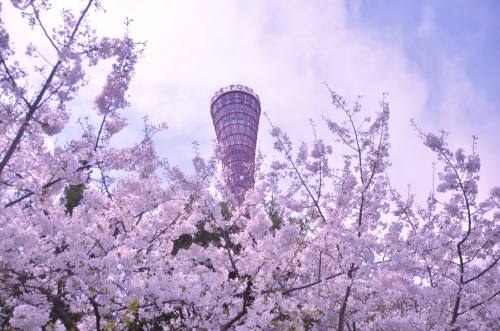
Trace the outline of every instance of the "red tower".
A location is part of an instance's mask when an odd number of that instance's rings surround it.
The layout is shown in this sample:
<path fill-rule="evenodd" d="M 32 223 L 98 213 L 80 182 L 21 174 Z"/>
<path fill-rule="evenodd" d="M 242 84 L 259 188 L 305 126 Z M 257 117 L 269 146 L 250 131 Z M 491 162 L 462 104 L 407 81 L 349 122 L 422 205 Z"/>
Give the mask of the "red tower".
<path fill-rule="evenodd" d="M 241 85 L 230 85 L 230 86 L 222 88 L 216 92 L 211 101 L 211 115 L 219 144 L 223 147 L 223 158 L 222 162 L 223 166 L 228 172 L 226 183 L 237 199 L 241 203 L 247 190 L 253 187 L 254 183 L 254 175 L 255 153 L 259 119 L 261 111 L 260 101 L 258 96 L 251 88 Z"/>

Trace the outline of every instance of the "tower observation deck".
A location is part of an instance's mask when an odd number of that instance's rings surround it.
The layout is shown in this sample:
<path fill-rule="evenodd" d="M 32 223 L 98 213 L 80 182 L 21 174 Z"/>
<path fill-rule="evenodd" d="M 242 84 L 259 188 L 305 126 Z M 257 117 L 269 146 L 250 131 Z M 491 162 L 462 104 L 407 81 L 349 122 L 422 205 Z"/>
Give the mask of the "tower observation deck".
<path fill-rule="evenodd" d="M 255 155 L 256 143 L 258 129 L 259 119 L 261 111 L 259 96 L 249 87 L 242 85 L 230 85 L 217 91 L 213 97 L 210 105 L 212 118 L 218 141 L 223 149 L 223 154 L 222 165 L 227 170 L 226 184 L 235 196 L 239 203 L 243 202 L 246 191 L 254 186 Z"/>

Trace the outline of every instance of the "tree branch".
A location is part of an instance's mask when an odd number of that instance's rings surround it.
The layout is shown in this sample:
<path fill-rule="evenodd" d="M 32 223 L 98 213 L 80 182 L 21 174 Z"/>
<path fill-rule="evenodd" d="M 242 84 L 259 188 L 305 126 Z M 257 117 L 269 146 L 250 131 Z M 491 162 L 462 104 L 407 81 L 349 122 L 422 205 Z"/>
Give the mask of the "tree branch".
<path fill-rule="evenodd" d="M 99 310 L 99 306 L 95 299 L 95 295 L 94 297 L 90 297 L 89 300 L 93 308 L 94 313 L 95 317 L 96 325 L 96 330 L 99 331 L 101 330 L 100 324 L 101 320 L 101 318 Z"/>
<path fill-rule="evenodd" d="M 464 280 L 464 284 L 466 284 L 473 281 L 477 279 L 493 268 L 497 263 L 500 260 L 500 256 L 498 256 L 492 263 L 481 272 L 475 276 L 465 281 Z"/>
<path fill-rule="evenodd" d="M 31 6 L 34 12 L 36 20 L 38 21 L 38 23 L 43 31 L 43 32 L 48 40 L 49 40 L 50 44 L 53 46 L 57 53 L 59 53 L 59 49 L 55 44 L 53 40 L 49 35 L 39 16 L 39 12 L 34 5 L 32 1 L 31 3 Z"/>
<path fill-rule="evenodd" d="M 289 289 L 282 292 L 284 294 L 289 294 L 292 292 L 308 288 L 329 280 L 333 279 L 344 274 L 344 272 L 339 272 L 339 273 L 329 276 L 323 279 L 318 279 L 317 281 L 301 286 Z"/>
<path fill-rule="evenodd" d="M 498 290 L 490 296 L 484 300 L 477 303 L 471 306 L 466 310 L 462 312 L 458 313 L 458 315 L 461 315 L 466 313 L 482 305 L 496 297 L 496 296 L 500 294 L 500 290 Z"/>
<path fill-rule="evenodd" d="M 243 294 L 243 302 L 241 311 L 234 317 L 220 328 L 221 331 L 226 331 L 234 324 L 239 321 L 242 317 L 246 315 L 247 311 L 248 299 L 248 295 L 250 294 L 247 294 L 248 288 L 249 285 L 247 283 L 247 288 Z"/>
<path fill-rule="evenodd" d="M 225 247 L 228 253 L 231 265 L 234 271 L 239 278 L 239 272 L 237 267 L 232 255 L 230 244 L 230 240 L 228 235 L 226 231 L 222 230 L 221 233 L 222 234 L 225 241 Z"/>
<path fill-rule="evenodd" d="M 59 59 L 52 69 L 48 77 L 44 83 L 33 104 L 28 104 L 28 108 L 29 110 L 15 137 L 12 142 L 7 151 L 0 162 L 0 175 L 1 175 L 5 167 L 15 151 L 19 144 L 23 135 L 28 127 L 29 123 L 33 117 L 34 113 L 39 109 L 40 103 L 44 96 L 44 95 L 51 84 L 53 79 L 59 68 L 62 63 L 62 59 Z M 84 17 L 88 11 L 93 1 L 94 0 L 89 0 L 88 4 L 82 12 L 76 24 L 68 42 L 65 47 L 69 47 L 72 43 L 79 27 Z M 2 57 L 2 61 L 5 68 L 6 65 Z"/>
<path fill-rule="evenodd" d="M 18 85 L 17 84 L 9 69 L 3 56 L 2 52 L 0 52 L 0 61 L 2 64 L 6 72 L 7 76 L 11 83 L 14 88 L 17 88 Z M 28 108 L 32 106 L 31 105 L 29 101 L 23 96 L 19 97 L 24 101 Z"/>
<path fill-rule="evenodd" d="M 4 209 L 12 206 L 25 199 L 30 197 L 31 196 L 36 193 L 30 191 L 29 192 L 14 200 L 4 205 Z M 42 186 L 42 190 L 50 187 L 58 183 L 64 179 L 62 178 L 58 178 L 53 180 L 52 180 Z M 88 165 L 87 165 L 77 168 L 75 172 L 77 172 L 86 169 L 88 169 L 92 166 Z"/>
<path fill-rule="evenodd" d="M 291 165 L 294 171 L 297 175 L 302 185 L 306 190 L 308 194 L 312 200 L 321 218 L 326 225 L 327 221 L 321 209 L 318 202 L 310 190 L 307 184 L 300 173 L 287 149 L 284 144 L 279 135 L 277 137 L 278 141 L 283 149 L 285 153 L 285 156 L 288 161 Z M 271 126 L 273 127 L 271 122 Z"/>

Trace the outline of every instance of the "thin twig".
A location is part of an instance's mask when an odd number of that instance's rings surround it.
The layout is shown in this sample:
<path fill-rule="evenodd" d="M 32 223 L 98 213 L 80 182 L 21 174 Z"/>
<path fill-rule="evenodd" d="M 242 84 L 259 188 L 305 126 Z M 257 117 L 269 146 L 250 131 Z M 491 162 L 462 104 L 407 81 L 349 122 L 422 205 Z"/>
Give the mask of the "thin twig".
<path fill-rule="evenodd" d="M 49 41 L 52 46 L 53 46 L 57 53 L 59 53 L 59 49 L 55 44 L 51 37 L 49 35 L 47 31 L 40 18 L 38 10 L 37 10 L 32 1 L 31 6 L 34 12 L 36 20 L 37 20 L 46 37 Z"/>

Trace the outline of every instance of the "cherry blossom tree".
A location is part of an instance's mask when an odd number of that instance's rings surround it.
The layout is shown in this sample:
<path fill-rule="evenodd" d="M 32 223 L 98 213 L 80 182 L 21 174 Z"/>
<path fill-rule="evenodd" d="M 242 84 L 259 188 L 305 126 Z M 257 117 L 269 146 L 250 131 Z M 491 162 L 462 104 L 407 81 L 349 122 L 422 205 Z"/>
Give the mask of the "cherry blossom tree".
<path fill-rule="evenodd" d="M 412 262 L 408 267 L 400 270 L 409 274 L 414 284 L 420 285 L 417 292 L 412 297 L 413 304 L 427 316 L 425 320 L 418 322 L 419 327 L 427 329 L 437 328 L 457 330 L 462 329 L 495 329 L 499 326 L 497 317 L 499 306 L 500 285 L 498 279 L 500 253 L 498 243 L 500 233 L 498 208 L 500 200 L 499 187 L 494 187 L 483 201 L 479 201 L 478 192 L 480 160 L 476 150 L 477 138 L 473 136 L 471 152 L 467 155 L 461 147 L 453 153 L 446 141 L 447 133 L 443 131 L 439 136 L 431 133 L 424 133 L 414 124 L 425 145 L 435 152 L 442 167 L 438 174 L 439 180 L 437 187 L 429 196 L 425 207 L 413 208 L 413 197 L 405 201 L 397 197 L 397 209 L 395 213 L 401 221 L 411 225 L 404 237 L 400 235 L 400 239 L 405 240 L 408 245 L 399 257 Z"/>
<path fill-rule="evenodd" d="M 89 24 L 89 15 L 102 7 L 98 0 L 83 1 L 80 9 L 63 11 L 60 27 L 49 27 L 44 20 L 51 7 L 48 1 L 12 1 L 31 28 L 41 32 L 53 55 L 47 55 L 37 45 L 29 44 L 26 54 L 38 64 L 33 70 L 18 62 L 9 32 L 0 20 L 0 297 L 0 324 L 2 329 L 38 330 L 185 329 L 216 330 L 444 330 L 497 329 L 500 291 L 498 259 L 500 188 L 492 188 L 490 195 L 480 202 L 478 185 L 480 165 L 475 139 L 471 153 L 448 148 L 445 134 L 438 136 L 416 129 L 425 144 L 435 153 L 441 166 L 438 185 L 423 207 L 416 205 L 412 196 L 406 199 L 392 189 L 386 171 L 389 166 L 389 106 L 384 97 L 372 119 L 365 116 L 359 99 L 351 105 L 332 90 L 333 113 L 324 116 L 331 134 L 321 138 L 312 122 L 311 143 L 295 147 L 287 134 L 269 120 L 275 148 L 280 156 L 269 162 L 258 158 L 255 189 L 249 191 L 241 206 L 224 185 L 224 174 L 218 171 L 219 150 L 206 160 L 195 151 L 193 162 L 194 174 L 189 175 L 157 156 L 152 139 L 165 125 L 153 125 L 145 118 L 143 138 L 131 147 L 114 147 L 110 142 L 127 124 L 124 112 L 128 110 L 127 91 L 144 44 L 133 41 L 125 30 L 124 38 L 99 37 Z M 88 116 L 77 121 L 81 134 L 63 145 L 50 143 L 69 123 L 72 101 L 86 86 L 89 68 L 112 62 L 110 72 Z"/>

